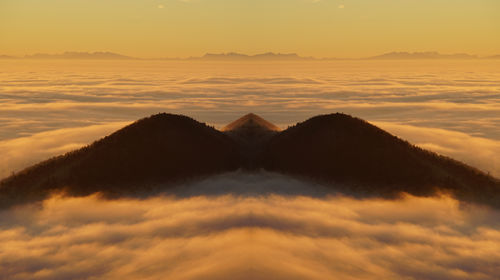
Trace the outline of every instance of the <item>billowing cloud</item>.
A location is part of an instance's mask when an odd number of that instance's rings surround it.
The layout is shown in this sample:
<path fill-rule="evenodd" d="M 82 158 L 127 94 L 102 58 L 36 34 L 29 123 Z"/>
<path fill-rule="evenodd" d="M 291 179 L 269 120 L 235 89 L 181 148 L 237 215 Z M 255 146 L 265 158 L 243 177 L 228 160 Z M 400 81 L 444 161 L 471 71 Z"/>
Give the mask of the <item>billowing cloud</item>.
<path fill-rule="evenodd" d="M 406 196 L 400 200 L 356 199 L 339 196 L 316 198 L 308 196 L 285 196 L 269 194 L 264 196 L 254 195 L 237 195 L 177 197 L 163 196 L 140 200 L 131 199 L 101 200 L 97 195 L 77 198 L 52 197 L 41 204 L 31 205 L 0 212 L 0 268 L 3 279 L 257 279 L 496 279 L 500 266 L 500 212 L 473 205 L 463 205 L 448 197 L 421 198 Z M 286 188 L 290 181 L 285 178 L 275 178 L 272 182 Z M 271 182 L 256 180 L 254 186 L 268 187 Z M 217 186 L 222 180 L 217 179 L 209 183 Z M 311 187 L 303 182 L 302 188 Z M 235 189 L 239 181 L 234 180 Z"/>
<path fill-rule="evenodd" d="M 436 128 L 427 128 L 383 122 L 377 122 L 376 125 L 391 133 L 409 141 L 414 144 L 426 149 L 436 152 L 440 154 L 449 156 L 469 164 L 494 176 L 500 177 L 500 141 L 479 137 L 472 136 L 461 132 L 452 131 Z"/>
<path fill-rule="evenodd" d="M 28 166 L 51 157 L 63 154 L 69 151 L 77 149 L 94 141 L 128 124 L 124 122 L 111 123 L 100 125 L 93 125 L 85 127 L 60 129 L 37 133 L 33 135 L 29 136 L 0 141 L 0 153 L 3 157 L 0 157 L 0 178 L 6 177 L 12 172 L 18 171 Z"/>
<path fill-rule="evenodd" d="M 74 61 L 70 67 L 66 62 L 36 63 L 24 61 L 12 66 L 13 71 L 0 73 L 2 108 L 0 112 L 0 139 L 12 138 L 47 130 L 117 121 L 130 121 L 161 111 L 167 111 L 187 114 L 215 125 L 221 126 L 249 111 L 262 114 L 271 121 L 284 127 L 288 125 L 319 113 L 338 111 L 355 115 L 371 121 L 394 122 L 459 131 L 492 139 L 500 139 L 500 130 L 496 129 L 500 120 L 499 97 L 500 77 L 492 68 L 495 64 L 474 62 L 472 66 L 468 63 L 435 62 L 431 65 L 424 65 L 420 62 L 405 62 L 403 69 L 400 62 L 343 61 L 276 64 L 263 67 L 254 64 L 203 62 L 174 62 L 128 61 L 83 63 Z"/>

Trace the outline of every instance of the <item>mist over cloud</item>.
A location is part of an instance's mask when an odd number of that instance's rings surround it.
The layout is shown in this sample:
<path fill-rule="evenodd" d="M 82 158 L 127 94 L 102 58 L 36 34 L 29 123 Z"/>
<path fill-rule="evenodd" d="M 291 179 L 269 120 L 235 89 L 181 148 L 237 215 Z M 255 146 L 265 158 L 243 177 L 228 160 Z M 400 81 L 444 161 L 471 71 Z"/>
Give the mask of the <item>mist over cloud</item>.
<path fill-rule="evenodd" d="M 452 131 L 436 128 L 425 128 L 391 123 L 377 122 L 374 124 L 404 139 L 408 139 L 414 144 L 437 153 L 450 156 L 456 159 L 467 163 L 486 172 L 488 172 L 497 177 L 500 177 L 500 141 L 480 137 L 476 137 L 460 132 Z"/>
<path fill-rule="evenodd" d="M 11 172 L 18 171 L 28 166 L 35 164 L 40 161 L 80 148 L 128 124 L 124 122 L 113 123 L 73 128 L 66 128 L 37 133 L 30 136 L 21 137 L 2 141 L 0 141 L 0 153 L 2 156 L 0 159 L 0 178 L 10 175 Z"/>
<path fill-rule="evenodd" d="M 238 191 L 230 195 L 161 196 L 139 200 L 135 199 L 101 200 L 98 195 L 77 198 L 53 197 L 40 204 L 30 205 L 0 212 L 0 261 L 1 279 L 260 279 L 496 279 L 500 264 L 500 212 L 479 206 L 462 204 L 448 197 L 421 198 L 406 196 L 400 200 L 356 199 L 333 195 L 320 198 L 300 195 L 283 196 L 272 192 L 262 195 L 249 195 Z M 220 177 L 204 181 L 206 189 L 213 190 L 220 186 L 226 192 L 229 181 L 235 189 L 275 187 L 302 189 L 304 193 L 316 187 L 281 176 L 265 177 L 252 180 Z"/>

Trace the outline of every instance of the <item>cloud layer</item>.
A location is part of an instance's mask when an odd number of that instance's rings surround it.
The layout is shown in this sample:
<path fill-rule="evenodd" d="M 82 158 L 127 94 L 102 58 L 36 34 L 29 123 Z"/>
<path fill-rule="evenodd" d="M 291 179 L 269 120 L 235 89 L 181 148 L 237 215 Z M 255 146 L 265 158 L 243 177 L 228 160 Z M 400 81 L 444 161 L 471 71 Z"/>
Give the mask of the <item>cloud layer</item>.
<path fill-rule="evenodd" d="M 2 141 L 0 141 L 0 153 L 2 156 L 0 159 L 0 178 L 10 175 L 11 172 L 17 171 L 51 157 L 63 154 L 69 151 L 77 149 L 117 130 L 129 123 L 119 122 L 113 123 L 74 128 L 66 128 L 37 133 L 30 136 L 26 136 Z"/>
<path fill-rule="evenodd" d="M 89 142 L 110 132 L 110 129 L 98 129 L 95 125 L 125 124 L 146 116 L 163 111 L 184 114 L 220 127 L 248 112 L 254 112 L 283 128 L 321 113 L 343 112 L 377 123 L 384 123 L 383 128 L 395 127 L 390 124 L 411 126 L 412 133 L 402 135 L 409 140 L 446 155 L 458 158 L 500 177 L 500 171 L 495 161 L 500 141 L 500 74 L 495 64 L 490 61 L 395 62 L 341 61 L 297 63 L 293 62 L 274 63 L 184 62 L 118 61 L 114 62 L 62 61 L 17 61 L 0 74 L 0 151 L 4 154 L 6 149 L 17 155 L 0 162 L 0 178 L 25 166 L 19 163 L 31 163 L 62 152 Z M 474 137 L 466 156 L 456 145 L 448 146 L 453 141 L 457 143 L 468 136 Z M 73 138 L 63 137 L 59 139 L 44 132 L 65 133 L 63 129 L 72 129 Z M 30 148 L 31 143 L 52 141 L 53 146 L 40 149 Z M 446 130 L 448 139 L 437 137 L 426 128 Z M 76 128 L 83 128 L 78 137 Z M 396 129 L 396 133 L 408 129 Z M 430 136 L 426 141 L 421 138 L 425 136 Z M 46 135 L 49 140 L 41 140 Z"/>
<path fill-rule="evenodd" d="M 500 141 L 479 137 L 472 136 L 465 133 L 436 128 L 426 128 L 383 122 L 376 122 L 374 124 L 391 133 L 401 138 L 409 140 L 412 143 L 425 149 L 449 156 L 473 166 L 491 174 L 496 177 L 500 177 Z"/>
<path fill-rule="evenodd" d="M 409 196 L 394 201 L 373 199 L 360 200 L 339 196 L 316 198 L 308 196 L 283 196 L 273 193 L 264 196 L 254 195 L 191 196 L 185 197 L 161 196 L 142 200 L 124 199 L 107 201 L 99 199 L 98 195 L 78 198 L 53 197 L 41 203 L 0 212 L 0 261 L 1 279 L 259 279 L 496 279 L 500 266 L 500 212 L 472 205 L 463 205 L 449 197 L 421 198 Z M 287 189 L 292 182 L 295 188 L 310 189 L 309 185 L 278 176 L 270 180 L 256 180 L 239 185 L 243 180 L 232 180 L 234 188 L 282 186 Z M 212 189 L 228 183 L 228 179 L 218 178 L 204 182 Z"/>
<path fill-rule="evenodd" d="M 500 76 L 493 62 L 426 62 L 388 62 L 348 61 L 292 63 L 170 62 L 131 61 L 103 62 L 34 62 L 24 61 L 11 65 L 12 71 L 0 73 L 0 99 L 2 103 L 0 139 L 12 138 L 24 133 L 31 133 L 57 128 L 80 126 L 113 121 L 130 121 L 161 111 L 171 111 L 192 115 L 203 121 L 222 126 L 249 111 L 262 114 L 271 121 L 285 127 L 290 124 L 319 113 L 342 111 L 373 121 L 386 121 L 456 130 L 477 136 L 500 139 L 500 133 L 490 129 L 499 126 Z"/>

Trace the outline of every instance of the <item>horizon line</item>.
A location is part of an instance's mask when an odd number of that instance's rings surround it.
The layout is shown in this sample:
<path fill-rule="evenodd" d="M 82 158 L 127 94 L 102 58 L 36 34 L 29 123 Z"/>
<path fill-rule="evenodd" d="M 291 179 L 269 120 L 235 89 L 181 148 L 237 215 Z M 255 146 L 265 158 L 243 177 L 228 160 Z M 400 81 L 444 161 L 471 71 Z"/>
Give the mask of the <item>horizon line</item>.
<path fill-rule="evenodd" d="M 250 59 L 271 60 L 275 59 L 284 60 L 375 60 L 379 59 L 383 60 L 414 59 L 447 59 L 451 60 L 456 59 L 500 59 L 500 54 L 486 55 L 481 56 L 467 53 L 442 53 L 435 51 L 418 51 L 414 52 L 402 51 L 393 51 L 371 56 L 357 57 L 326 57 L 302 56 L 296 53 L 284 53 L 271 51 L 253 54 L 240 53 L 235 51 L 215 53 L 208 52 L 200 56 L 174 57 L 144 57 L 130 56 L 108 51 L 66 51 L 61 53 L 40 53 L 26 54 L 22 56 L 16 55 L 0 54 L 0 59 L 58 59 L 62 60 L 67 59 L 78 59 L 83 60 L 87 59 L 110 60 L 219 60 L 223 59 L 232 60 L 246 60 Z"/>

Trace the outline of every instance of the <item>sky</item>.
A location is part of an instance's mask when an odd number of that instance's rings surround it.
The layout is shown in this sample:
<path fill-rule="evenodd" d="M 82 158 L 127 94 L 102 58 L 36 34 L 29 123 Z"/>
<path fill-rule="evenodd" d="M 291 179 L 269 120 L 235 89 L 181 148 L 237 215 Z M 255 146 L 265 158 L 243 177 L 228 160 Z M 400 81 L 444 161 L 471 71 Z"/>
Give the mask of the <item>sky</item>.
<path fill-rule="evenodd" d="M 494 55 L 500 53 L 500 2 L 496 0 L 281 0 L 59 0 L 1 0 L 0 5 L 0 54 L 19 55 L 38 53 L 58 53 L 68 51 L 110 51 L 138 57 L 178 57 L 199 56 L 205 53 L 238 52 L 253 54 L 270 51 L 320 57 L 364 57 L 392 51 L 436 51 L 444 53 L 468 53 L 480 55 Z"/>

